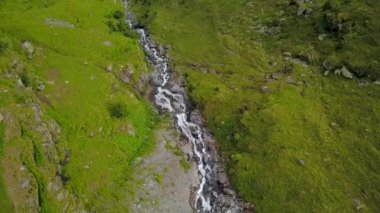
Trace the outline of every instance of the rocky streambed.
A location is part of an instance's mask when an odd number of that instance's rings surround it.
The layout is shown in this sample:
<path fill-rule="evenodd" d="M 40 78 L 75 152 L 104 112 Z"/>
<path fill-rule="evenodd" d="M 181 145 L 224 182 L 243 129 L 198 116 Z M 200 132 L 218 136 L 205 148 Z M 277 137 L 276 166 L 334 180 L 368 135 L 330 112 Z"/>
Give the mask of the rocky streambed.
<path fill-rule="evenodd" d="M 147 59 L 154 69 L 152 80 L 153 94 L 153 100 L 160 111 L 170 113 L 176 126 L 183 136 L 192 146 L 192 159 L 196 160 L 198 174 L 199 178 L 199 182 L 196 190 L 188 193 L 192 193 L 190 202 L 194 210 L 198 212 L 249 212 L 253 211 L 252 205 L 243 203 L 237 196 L 230 184 L 224 169 L 219 161 L 215 146 L 215 141 L 211 134 L 204 128 L 204 121 L 199 111 L 191 108 L 189 100 L 185 90 L 176 79 L 171 71 L 168 58 L 164 49 L 155 44 L 149 35 L 146 29 L 139 25 L 135 22 L 131 13 L 129 10 L 127 1 L 123 1 L 126 11 L 126 20 L 130 28 L 136 31 L 140 36 L 140 43 L 147 55 Z"/>

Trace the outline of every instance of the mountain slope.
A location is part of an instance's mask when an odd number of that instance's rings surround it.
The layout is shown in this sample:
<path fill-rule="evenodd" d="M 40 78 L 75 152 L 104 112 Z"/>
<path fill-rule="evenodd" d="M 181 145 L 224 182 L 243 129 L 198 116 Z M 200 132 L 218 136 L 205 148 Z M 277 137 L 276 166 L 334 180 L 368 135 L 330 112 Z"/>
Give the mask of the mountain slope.
<path fill-rule="evenodd" d="M 137 39 L 124 36 L 129 33 L 125 29 L 121 2 L 112 0 L 102 1 L 62 1 L 58 0 L 12 1 L 2 0 L 0 4 L 0 68 L 1 72 L 0 85 L 1 174 L 0 205 L 5 212 L 39 211 L 44 212 L 81 211 L 79 210 L 125 212 L 134 195 L 133 187 L 136 183 L 131 180 L 134 160 L 153 149 L 156 116 L 151 107 L 140 95 L 145 89 L 143 77 L 147 71 L 144 55 L 139 46 Z M 117 24 L 118 29 L 111 29 L 110 23 Z"/>
<path fill-rule="evenodd" d="M 167 48 L 174 68 L 186 78 L 188 90 L 196 105 L 201 108 L 211 130 L 218 139 L 220 154 L 225 160 L 234 184 L 243 198 L 254 203 L 258 212 L 303 212 L 307 209 L 314 212 L 379 212 L 380 173 L 379 130 L 380 119 L 379 44 L 380 23 L 379 14 L 380 6 L 378 1 L 341 1 L 337 0 L 329 1 L 240 1 L 222 0 L 216 1 L 148 0 L 144 1 L 131 1 L 132 7 L 140 23 L 146 26 L 157 42 Z"/>

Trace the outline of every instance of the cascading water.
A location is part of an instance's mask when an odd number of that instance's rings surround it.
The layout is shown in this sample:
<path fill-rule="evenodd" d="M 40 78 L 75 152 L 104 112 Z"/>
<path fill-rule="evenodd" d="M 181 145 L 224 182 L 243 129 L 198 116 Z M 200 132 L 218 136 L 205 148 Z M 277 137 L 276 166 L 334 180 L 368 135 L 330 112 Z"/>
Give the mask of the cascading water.
<path fill-rule="evenodd" d="M 155 84 L 155 92 L 154 96 L 155 102 L 162 110 L 165 110 L 172 114 L 180 131 L 188 140 L 192 144 L 194 156 L 197 162 L 197 166 L 200 182 L 195 195 L 194 206 L 198 212 L 242 212 L 242 203 L 236 199 L 235 193 L 230 188 L 227 194 L 225 186 L 229 186 L 228 181 L 220 181 L 220 168 L 217 161 L 216 156 L 205 143 L 203 128 L 201 124 L 191 121 L 187 98 L 185 92 L 172 89 L 179 86 L 170 82 L 171 78 L 169 70 L 168 59 L 163 51 L 155 45 L 148 35 L 145 29 L 134 24 L 132 17 L 128 9 L 128 3 L 124 0 L 123 2 L 126 8 L 127 16 L 126 21 L 130 28 L 138 32 L 140 36 L 140 42 L 147 54 L 148 61 L 154 66 Z"/>

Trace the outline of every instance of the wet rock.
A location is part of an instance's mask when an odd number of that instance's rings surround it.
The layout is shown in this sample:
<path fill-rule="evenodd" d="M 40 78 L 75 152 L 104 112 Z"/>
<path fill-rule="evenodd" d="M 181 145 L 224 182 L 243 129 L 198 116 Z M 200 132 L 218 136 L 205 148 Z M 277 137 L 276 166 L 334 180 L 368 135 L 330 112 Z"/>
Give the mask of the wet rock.
<path fill-rule="evenodd" d="M 235 196 L 235 192 L 232 190 L 228 188 L 223 188 L 223 191 L 226 195 Z"/>
<path fill-rule="evenodd" d="M 171 91 L 174 93 L 183 94 L 185 94 L 185 89 L 176 84 L 172 86 L 170 90 Z"/>
<path fill-rule="evenodd" d="M 228 178 L 226 173 L 224 172 L 220 172 L 218 177 L 218 181 L 223 185 L 224 185 L 228 184 Z"/>
<path fill-rule="evenodd" d="M 262 93 L 267 93 L 269 91 L 269 87 L 265 85 L 260 88 L 260 89 Z"/>

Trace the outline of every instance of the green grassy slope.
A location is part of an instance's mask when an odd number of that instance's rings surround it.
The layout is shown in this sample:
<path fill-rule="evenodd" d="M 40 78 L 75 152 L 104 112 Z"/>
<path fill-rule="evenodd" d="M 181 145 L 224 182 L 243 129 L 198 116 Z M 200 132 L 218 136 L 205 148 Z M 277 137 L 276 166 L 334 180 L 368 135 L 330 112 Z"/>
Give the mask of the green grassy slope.
<path fill-rule="evenodd" d="M 143 54 L 136 39 L 126 37 L 119 33 L 110 31 L 106 21 L 114 19 L 113 15 L 116 10 L 124 11 L 120 2 L 111 0 L 102 1 L 94 0 L 75 1 L 43 0 L 29 1 L 0 1 L 0 39 L 1 43 L 0 62 L 1 77 L 0 82 L 0 101 L 1 113 L 5 117 L 0 126 L 5 135 L 2 141 L 2 182 L 0 192 L 1 208 L 14 205 L 17 211 L 27 208 L 22 197 L 12 194 L 11 189 L 19 190 L 20 176 L 14 175 L 16 185 L 8 185 L 12 182 L 6 174 L 18 174 L 18 168 L 23 165 L 33 177 L 30 182 L 31 192 L 27 196 L 31 196 L 36 189 L 41 212 L 60 212 L 66 209 L 83 208 L 90 211 L 102 211 L 125 212 L 132 191 L 130 176 L 133 170 L 133 163 L 136 158 L 152 149 L 156 116 L 149 105 L 137 92 L 134 85 L 139 83 L 139 76 L 148 71 Z M 56 145 L 57 154 L 49 157 L 44 144 L 43 125 L 53 120 L 60 125 L 60 138 Z M 62 195 L 56 195 L 51 181 L 57 174 L 64 184 Z M 22 45 L 22 41 L 29 41 L 34 47 L 33 57 L 29 57 Z M 42 121 L 37 121 L 34 109 L 33 104 L 42 105 Z M 112 116 L 112 106 L 121 106 L 121 116 Z M 125 84 L 119 78 L 127 72 L 131 83 Z M 42 82 L 45 87 L 44 91 L 39 91 L 38 86 Z M 25 86 L 16 84 L 19 78 Z M 112 72 L 105 71 L 112 64 Z M 4 184 L 9 194 L 5 193 Z M 12 126 L 14 120 L 17 124 Z"/>
<path fill-rule="evenodd" d="M 380 208 L 380 153 L 379 149 L 380 133 L 380 86 L 373 82 L 379 79 L 380 29 L 380 2 L 371 0 L 365 1 L 315 1 L 298 5 L 295 1 L 264 1 L 198 0 L 192 1 L 172 0 L 142 1 L 131 1 L 133 10 L 141 23 L 147 26 L 157 41 L 166 46 L 176 70 L 187 78 L 190 95 L 206 117 L 209 129 L 215 134 L 220 145 L 219 149 L 226 162 L 231 179 L 242 197 L 255 204 L 258 212 L 368 212 L 378 212 Z M 333 74 L 335 70 L 344 66 L 354 74 L 354 79 L 346 79 L 342 76 Z M 311 8 L 313 13 L 305 17 L 305 10 Z M 296 16 L 300 7 L 302 15 Z"/>

